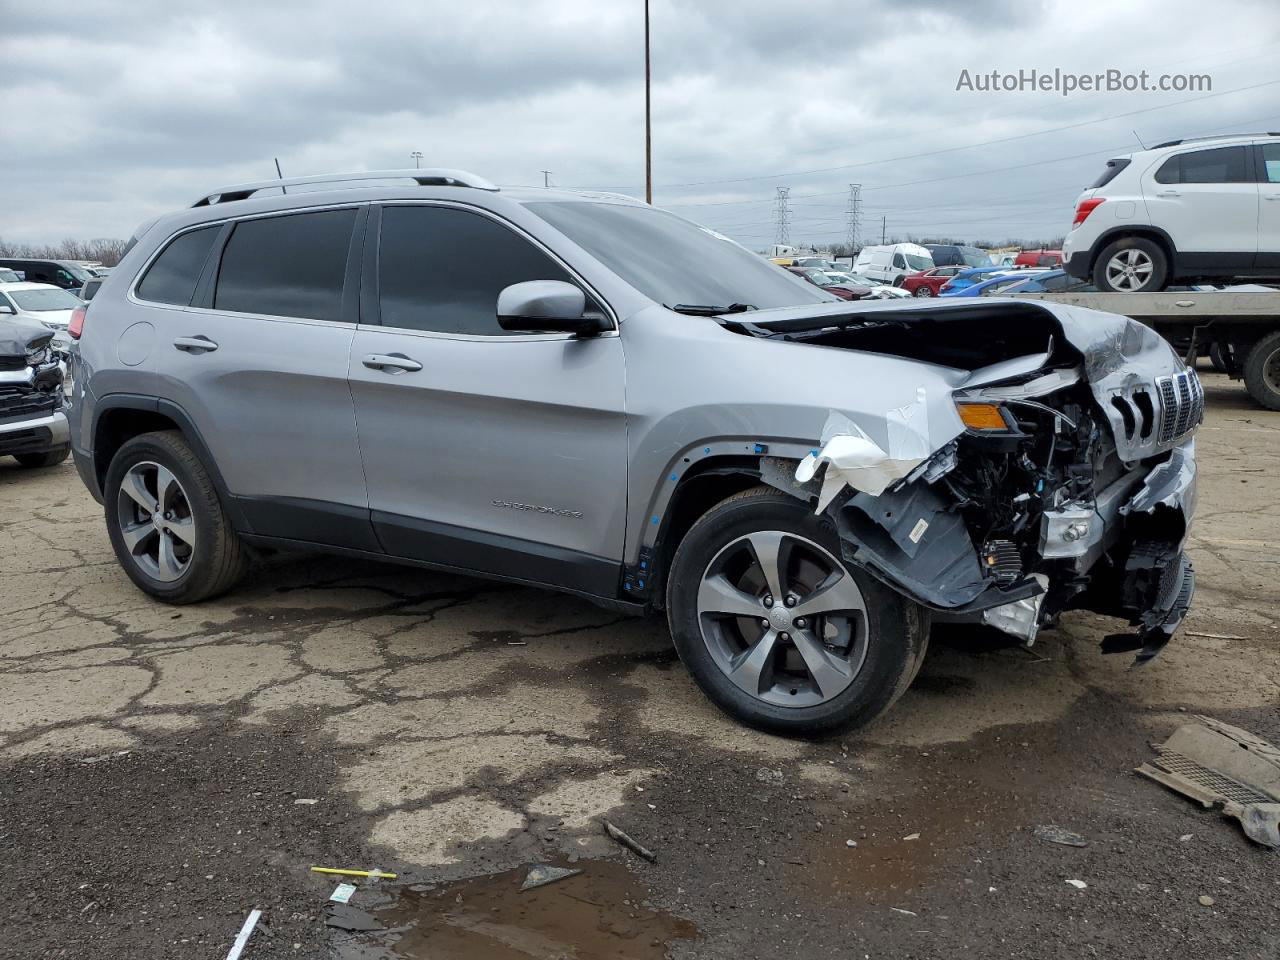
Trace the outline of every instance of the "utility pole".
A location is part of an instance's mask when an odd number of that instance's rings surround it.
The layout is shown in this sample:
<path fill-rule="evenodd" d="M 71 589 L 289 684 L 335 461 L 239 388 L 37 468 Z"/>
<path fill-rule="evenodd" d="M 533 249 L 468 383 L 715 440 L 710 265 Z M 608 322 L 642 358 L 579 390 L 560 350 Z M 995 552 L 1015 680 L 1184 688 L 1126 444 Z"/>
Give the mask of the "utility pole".
<path fill-rule="evenodd" d="M 420 168 L 420 162 L 424 155 L 419 151 L 414 150 L 410 155 L 415 163 L 415 169 Z"/>
<path fill-rule="evenodd" d="M 539 171 L 543 174 L 544 178 L 544 188 L 549 188 L 549 177 L 552 171 L 546 170 Z"/>
<path fill-rule="evenodd" d="M 776 197 L 775 219 L 776 225 L 776 244 L 780 246 L 790 245 L 789 226 L 789 187 L 778 187 Z"/>
<path fill-rule="evenodd" d="M 886 244 L 886 230 L 887 216 L 882 216 L 882 245 Z"/>
<path fill-rule="evenodd" d="M 850 192 L 847 209 L 847 242 L 851 256 L 856 255 L 859 245 L 859 233 L 861 214 L 861 184 L 849 184 Z"/>
<path fill-rule="evenodd" d="M 649 0 L 644 0 L 644 46 L 645 68 L 645 181 L 646 203 L 653 204 L 652 176 L 651 133 L 651 77 L 650 54 L 650 25 Z"/>

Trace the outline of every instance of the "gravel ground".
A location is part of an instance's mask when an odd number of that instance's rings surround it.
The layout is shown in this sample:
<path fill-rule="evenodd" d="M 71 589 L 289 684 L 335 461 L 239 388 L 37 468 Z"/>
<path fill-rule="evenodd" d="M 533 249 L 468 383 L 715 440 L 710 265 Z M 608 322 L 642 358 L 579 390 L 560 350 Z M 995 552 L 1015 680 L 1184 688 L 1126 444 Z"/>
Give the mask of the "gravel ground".
<path fill-rule="evenodd" d="M 179 611 L 138 595 L 113 562 L 98 509 L 68 466 L 32 473 L 0 460 L 0 582 L 0 957 L 222 958 L 251 907 L 266 912 L 244 958 L 321 957 L 578 957 L 1160 957 L 1271 958 L 1279 954 L 1280 859 L 1248 843 L 1236 826 L 1131 773 L 1178 724 L 1203 711 L 1280 743 L 1276 546 L 1280 541 L 1280 415 L 1259 410 L 1226 378 L 1205 374 L 1210 413 L 1200 435 L 1201 501 L 1192 547 L 1200 593 L 1184 632 L 1146 669 L 1097 653 L 1097 642 L 1116 624 L 1089 614 L 1070 614 L 1028 652 L 977 630 L 939 629 L 919 680 L 885 720 L 858 735 L 814 744 L 783 740 L 736 727 L 705 703 L 674 658 L 661 622 L 623 619 L 569 597 L 343 559 L 275 558 L 228 598 Z M 396 869 L 397 882 L 361 886 L 352 903 L 381 924 L 410 930 L 349 933 L 324 926 L 333 881 L 307 872 L 312 865 Z M 523 866 L 559 862 L 585 873 L 528 895 L 515 893 Z M 598 829 L 605 815 L 658 853 L 653 865 L 623 852 Z M 1083 849 L 1046 844 L 1031 833 L 1050 823 L 1086 836 Z"/>

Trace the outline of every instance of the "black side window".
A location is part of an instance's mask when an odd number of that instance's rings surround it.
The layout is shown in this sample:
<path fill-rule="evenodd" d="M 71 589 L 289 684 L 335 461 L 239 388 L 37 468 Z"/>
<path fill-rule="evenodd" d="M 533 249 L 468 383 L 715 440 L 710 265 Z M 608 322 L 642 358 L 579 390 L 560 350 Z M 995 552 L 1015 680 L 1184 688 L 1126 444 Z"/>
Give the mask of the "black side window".
<path fill-rule="evenodd" d="M 171 242 L 150 266 L 138 288 L 138 296 L 145 300 L 186 306 L 190 303 L 201 271 L 220 227 L 210 226 L 182 234 Z"/>
<path fill-rule="evenodd" d="M 1117 176 L 1130 164 L 1131 160 L 1126 158 L 1113 159 L 1108 160 L 1102 174 L 1090 185 L 1088 189 L 1097 189 L 1106 185 Z M 1158 180 L 1159 174 L 1156 175 Z"/>
<path fill-rule="evenodd" d="M 1191 152 L 1171 157 L 1160 168 L 1154 177 L 1157 182 L 1166 184 L 1215 183 L 1241 183 L 1250 181 L 1247 171 L 1247 155 L 1245 146 L 1234 146 Z"/>
<path fill-rule="evenodd" d="M 905 268 L 906 264 L 902 255 L 895 253 L 893 256 L 892 265 L 896 268 Z"/>
<path fill-rule="evenodd" d="M 379 288 L 380 322 L 385 326 L 436 332 L 476 335 L 505 335 L 495 318 L 498 293 L 511 284 L 533 280 L 558 280 L 574 282 L 567 272 L 539 248 L 509 228 L 484 215 L 454 208 L 425 206 L 387 206 L 382 213 L 379 259 Z"/>
<path fill-rule="evenodd" d="M 347 259 L 356 213 L 352 208 L 247 220 L 237 223 L 222 255 L 214 297 L 214 309 L 277 316 L 336 321 L 342 319 L 342 296 Z"/>

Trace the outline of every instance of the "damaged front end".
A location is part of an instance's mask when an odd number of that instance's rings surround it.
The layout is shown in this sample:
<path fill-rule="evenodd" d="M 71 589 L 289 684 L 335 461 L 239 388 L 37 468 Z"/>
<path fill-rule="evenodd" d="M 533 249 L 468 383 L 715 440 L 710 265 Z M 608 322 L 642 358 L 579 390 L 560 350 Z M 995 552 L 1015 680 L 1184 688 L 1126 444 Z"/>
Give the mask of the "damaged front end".
<path fill-rule="evenodd" d="M 880 443 L 838 411 L 829 415 L 819 448 L 798 463 L 773 462 L 761 469 L 766 480 L 787 489 L 780 475 L 794 492 L 809 498 L 836 523 L 845 557 L 935 612 L 935 619 L 981 621 L 1032 643 L 1038 630 L 1069 608 L 1082 608 L 1126 619 L 1136 631 L 1107 637 L 1104 652 L 1137 651 L 1138 663 L 1155 656 L 1187 615 L 1195 578 L 1183 549 L 1195 503 L 1194 432 L 1203 414 L 1203 396 L 1197 377 L 1154 332 L 1123 317 L 1049 304 L 986 301 L 977 307 L 926 304 L 901 310 L 866 310 L 840 317 L 792 318 L 735 325 L 743 333 L 918 359 L 954 369 L 954 416 L 939 424 L 936 405 L 920 402 L 887 413 Z"/>

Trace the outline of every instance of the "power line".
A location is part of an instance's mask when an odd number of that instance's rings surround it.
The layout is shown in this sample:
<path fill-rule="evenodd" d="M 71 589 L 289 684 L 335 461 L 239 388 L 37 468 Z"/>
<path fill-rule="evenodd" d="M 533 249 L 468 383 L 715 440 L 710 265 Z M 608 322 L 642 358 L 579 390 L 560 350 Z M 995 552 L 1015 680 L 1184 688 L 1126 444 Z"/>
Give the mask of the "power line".
<path fill-rule="evenodd" d="M 1186 104 L 1248 91 L 1280 83 L 1280 78 L 1250 85 L 1117 114 L 1016 135 L 936 150 L 835 166 L 774 174 L 700 181 L 676 184 L 663 184 L 663 188 L 676 188 L 745 182 L 828 173 L 888 163 L 935 156 L 980 147 L 1002 144 L 1124 118 Z"/>

